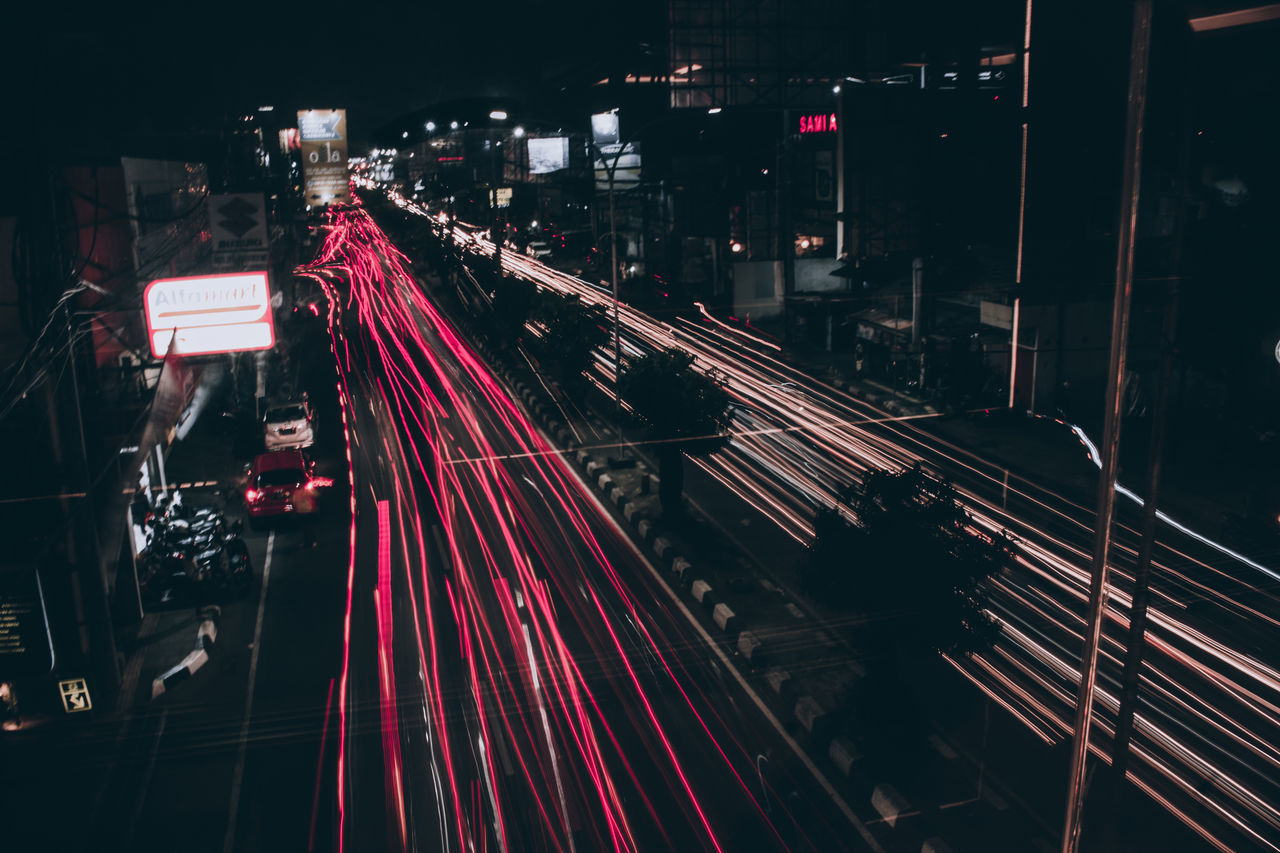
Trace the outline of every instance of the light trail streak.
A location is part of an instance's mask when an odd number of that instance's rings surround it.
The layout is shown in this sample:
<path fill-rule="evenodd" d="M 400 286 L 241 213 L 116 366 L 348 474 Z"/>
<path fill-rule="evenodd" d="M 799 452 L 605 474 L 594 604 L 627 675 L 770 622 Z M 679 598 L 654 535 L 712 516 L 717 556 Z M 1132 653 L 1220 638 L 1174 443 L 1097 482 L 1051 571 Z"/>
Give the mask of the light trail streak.
<path fill-rule="evenodd" d="M 838 489 L 873 469 L 901 470 L 922 461 L 952 477 L 972 519 L 972 529 L 990 537 L 1010 529 L 1020 551 L 1011 573 L 989 585 L 991 613 L 1004 624 L 1022 626 L 1000 637 L 993 662 L 980 658 L 947 662 L 1044 740 L 1065 731 L 1078 670 L 1092 512 L 1073 501 L 924 432 L 907 420 L 885 418 L 878 410 L 773 358 L 777 348 L 703 312 L 701 324 L 682 320 L 675 328 L 624 305 L 619 307 L 625 353 L 636 355 L 676 345 L 694 354 L 696 368 L 727 377 L 730 393 L 748 421 L 724 452 L 694 461 L 709 475 L 769 517 L 798 542 L 809 540 L 814 509 L 837 504 Z M 1251 618 L 1271 628 L 1280 626 L 1276 596 L 1256 587 L 1254 572 L 1279 580 L 1276 571 L 1185 526 L 1161 511 L 1157 516 L 1165 523 L 1153 568 L 1154 607 L 1142 683 L 1162 686 L 1147 695 L 1137 721 L 1134 773 L 1153 773 L 1141 786 L 1195 830 L 1218 845 L 1263 843 L 1272 848 L 1280 837 L 1280 777 L 1265 745 L 1280 742 L 1280 681 L 1270 663 L 1237 651 L 1230 636 L 1210 638 L 1184 614 L 1187 600 L 1208 599 L 1234 618 Z M 1116 565 L 1104 642 L 1110 653 L 1098 683 L 1104 696 L 1118 684 L 1119 666 L 1115 652 L 1122 647 L 1137 534 L 1117 522 Z M 541 287 L 580 298 L 587 306 L 612 306 L 609 292 L 525 258 L 504 254 L 504 267 Z M 604 352 L 597 354 L 590 379 L 603 393 L 611 393 L 614 365 Z M 1223 743 L 1212 761 L 1193 748 L 1195 743 Z M 1103 725 L 1091 748 L 1100 755 L 1110 736 Z M 1096 462 L 1088 437 L 1074 428 L 1086 454 Z M 1137 502 L 1137 495 L 1117 484 L 1120 493 Z"/>
<path fill-rule="evenodd" d="M 782 843 L 738 768 L 752 767 L 752 755 L 686 667 L 668 659 L 683 645 L 649 634 L 639 601 L 608 554 L 625 536 L 599 509 L 579 479 L 426 296 L 407 269 L 407 263 L 362 209 L 337 212 L 316 263 L 301 271 L 321 283 L 330 299 L 329 321 L 347 442 L 352 518 L 340 707 L 340 835 L 344 844 L 357 838 L 346 808 L 356 793 L 347 770 L 356 709 L 374 697 L 352 693 L 356 673 L 374 667 L 391 831 L 387 844 L 405 846 L 414 814 L 404 765 L 412 752 L 427 757 L 443 848 L 575 848 L 587 837 L 593 849 L 640 850 L 654 847 L 719 850 L 728 795 L 739 797 L 768 836 Z M 369 493 L 378 512 L 377 570 L 369 615 L 353 592 L 362 582 L 357 562 L 357 496 Z M 412 736 L 402 678 L 418 678 L 425 742 Z M 629 619 L 655 670 L 632 667 L 633 639 L 614 629 Z M 658 703 L 652 695 L 655 677 L 676 691 Z M 374 641 L 354 635 L 353 621 L 371 621 Z M 691 740 L 705 753 L 694 774 L 688 755 Z M 431 526 L 441 559 L 430 558 L 424 526 Z M 708 798 L 707 775 L 720 779 Z"/>

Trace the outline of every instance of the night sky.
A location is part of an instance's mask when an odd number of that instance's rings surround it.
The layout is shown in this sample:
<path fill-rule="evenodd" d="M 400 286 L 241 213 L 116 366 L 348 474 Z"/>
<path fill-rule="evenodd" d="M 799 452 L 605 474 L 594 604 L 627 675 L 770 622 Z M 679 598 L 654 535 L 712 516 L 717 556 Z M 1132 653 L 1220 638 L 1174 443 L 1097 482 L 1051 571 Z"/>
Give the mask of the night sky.
<path fill-rule="evenodd" d="M 401 113 L 440 101 L 479 95 L 530 97 L 548 88 L 549 80 L 574 68 L 593 68 L 602 59 L 636 52 L 636 44 L 653 35 L 666 3 L 647 3 L 642 11 L 619 9 L 613 4 L 572 0 L 549 5 L 511 2 L 394 4 L 275 3 L 167 4 L 151 13 L 118 11 L 105 5 L 77 12 L 61 5 L 55 12 L 27 12 L 26 36 L 11 55 L 17 78 L 32 81 L 11 91 L 35 126 L 64 144 L 77 135 L 98 139 L 101 148 L 121 134 L 141 135 L 171 127 L 190 129 L 214 123 L 212 114 L 233 114 L 268 103 L 282 109 L 335 106 L 349 108 L 354 141 Z"/>

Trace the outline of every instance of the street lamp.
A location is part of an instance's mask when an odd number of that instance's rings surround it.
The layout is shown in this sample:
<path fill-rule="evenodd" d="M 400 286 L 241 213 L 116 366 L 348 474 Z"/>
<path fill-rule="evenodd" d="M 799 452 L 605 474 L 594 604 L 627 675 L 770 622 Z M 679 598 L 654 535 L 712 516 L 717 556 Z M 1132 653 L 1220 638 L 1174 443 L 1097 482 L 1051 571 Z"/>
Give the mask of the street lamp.
<path fill-rule="evenodd" d="M 495 109 L 489 113 L 491 124 L 490 132 L 491 166 L 490 199 L 490 238 L 494 244 L 494 266 L 498 276 L 502 277 L 502 246 L 505 236 L 505 230 L 498 212 L 498 148 L 500 140 L 494 140 L 493 123 L 504 121 L 508 118 L 508 112 Z"/>
<path fill-rule="evenodd" d="M 626 147 L 619 137 L 618 148 L 611 162 L 607 159 L 602 149 L 592 139 L 589 143 L 606 166 L 606 173 L 608 185 L 609 224 L 609 235 L 611 247 L 611 280 L 613 307 L 613 344 L 615 372 L 614 388 L 615 406 L 615 425 L 618 442 L 618 461 L 623 458 L 625 443 L 622 435 L 619 385 L 621 370 L 620 351 L 617 240 L 615 209 L 615 175 L 617 166 Z"/>

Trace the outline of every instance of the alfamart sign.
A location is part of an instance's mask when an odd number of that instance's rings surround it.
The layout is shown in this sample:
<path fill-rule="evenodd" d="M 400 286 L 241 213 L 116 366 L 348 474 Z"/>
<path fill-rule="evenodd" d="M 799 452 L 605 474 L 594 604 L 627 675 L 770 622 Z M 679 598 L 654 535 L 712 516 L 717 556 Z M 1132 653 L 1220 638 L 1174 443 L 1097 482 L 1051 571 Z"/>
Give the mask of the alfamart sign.
<path fill-rule="evenodd" d="M 144 291 L 145 312 L 151 351 L 154 357 L 163 358 L 170 350 L 172 340 L 174 353 L 180 355 L 197 355 L 270 349 L 275 342 L 267 274 L 263 272 L 242 273 L 153 280 Z"/>

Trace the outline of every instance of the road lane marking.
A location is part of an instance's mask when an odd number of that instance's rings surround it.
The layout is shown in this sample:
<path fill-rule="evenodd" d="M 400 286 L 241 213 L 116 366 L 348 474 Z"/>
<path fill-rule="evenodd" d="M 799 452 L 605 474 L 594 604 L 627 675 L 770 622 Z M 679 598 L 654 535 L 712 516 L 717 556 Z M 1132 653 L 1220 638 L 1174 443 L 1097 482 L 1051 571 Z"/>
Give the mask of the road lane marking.
<path fill-rule="evenodd" d="M 224 853 L 232 853 L 235 846 L 235 833 L 242 787 L 249 724 L 251 715 L 261 643 L 260 643 L 271 562 L 275 537 L 274 529 L 269 535 L 268 539 L 254 633 L 248 681 L 248 688 L 231 789 L 227 828 L 223 847 Z"/>

